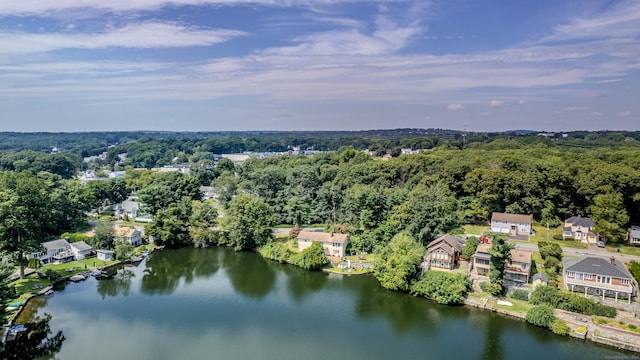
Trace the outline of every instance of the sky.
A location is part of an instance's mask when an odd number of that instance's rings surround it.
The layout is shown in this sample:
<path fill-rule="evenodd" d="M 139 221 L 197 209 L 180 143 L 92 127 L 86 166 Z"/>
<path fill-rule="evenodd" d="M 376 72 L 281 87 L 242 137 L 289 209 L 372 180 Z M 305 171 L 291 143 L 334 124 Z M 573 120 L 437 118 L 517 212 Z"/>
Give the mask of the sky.
<path fill-rule="evenodd" d="M 542 131 L 597 130 L 640 130 L 640 1 L 562 0 L 102 0 L 0 1 L 0 131 L 29 131 L 160 130 L 183 131 L 254 130 L 350 130 L 404 128 L 439 128 L 475 131 L 497 131 L 523 129 Z"/>

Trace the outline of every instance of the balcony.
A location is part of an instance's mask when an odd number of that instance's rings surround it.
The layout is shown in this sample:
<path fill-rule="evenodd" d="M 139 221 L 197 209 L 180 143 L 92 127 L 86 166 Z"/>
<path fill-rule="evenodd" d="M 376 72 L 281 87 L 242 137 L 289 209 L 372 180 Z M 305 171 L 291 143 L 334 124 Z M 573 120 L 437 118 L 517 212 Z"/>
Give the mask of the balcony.
<path fill-rule="evenodd" d="M 633 289 L 632 285 L 617 285 L 602 283 L 600 283 L 593 281 L 578 280 L 573 278 L 569 278 L 565 276 L 565 283 L 568 289 L 571 290 L 571 285 L 573 285 L 600 289 L 628 293 L 633 293 Z"/>

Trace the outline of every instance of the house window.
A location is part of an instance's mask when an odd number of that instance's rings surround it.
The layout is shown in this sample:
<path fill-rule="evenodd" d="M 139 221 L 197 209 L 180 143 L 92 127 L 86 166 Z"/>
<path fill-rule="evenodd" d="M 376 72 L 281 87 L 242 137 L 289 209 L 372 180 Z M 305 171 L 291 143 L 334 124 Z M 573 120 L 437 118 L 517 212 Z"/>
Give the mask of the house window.
<path fill-rule="evenodd" d="M 592 280 L 592 274 L 585 274 L 584 276 L 585 280 Z"/>
<path fill-rule="evenodd" d="M 621 283 L 624 285 L 629 285 L 630 283 L 630 279 L 621 279 Z"/>
<path fill-rule="evenodd" d="M 597 275 L 596 280 L 597 283 L 610 284 L 611 282 L 611 278 L 607 276 L 605 276 Z"/>
<path fill-rule="evenodd" d="M 567 276 L 571 277 L 575 277 L 575 272 L 571 271 L 567 271 Z"/>

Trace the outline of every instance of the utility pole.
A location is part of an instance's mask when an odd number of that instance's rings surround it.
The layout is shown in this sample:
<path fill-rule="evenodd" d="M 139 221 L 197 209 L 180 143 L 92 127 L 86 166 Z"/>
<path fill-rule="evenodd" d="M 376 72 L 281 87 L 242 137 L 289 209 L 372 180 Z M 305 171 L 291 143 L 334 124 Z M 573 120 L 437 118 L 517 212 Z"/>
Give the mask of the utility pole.
<path fill-rule="evenodd" d="M 466 129 L 467 125 L 465 123 L 463 126 L 463 146 L 462 148 L 464 149 L 466 145 L 466 135 L 467 137 Z"/>

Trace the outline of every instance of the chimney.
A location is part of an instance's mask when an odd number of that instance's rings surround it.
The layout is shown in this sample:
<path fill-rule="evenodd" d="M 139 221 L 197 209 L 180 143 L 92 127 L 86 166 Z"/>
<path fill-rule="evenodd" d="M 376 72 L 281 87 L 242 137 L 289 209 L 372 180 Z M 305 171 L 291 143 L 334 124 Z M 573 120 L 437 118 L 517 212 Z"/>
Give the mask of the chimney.
<path fill-rule="evenodd" d="M 616 266 L 614 265 L 616 265 L 616 261 L 614 257 L 612 256 L 610 259 L 611 266 L 612 265 Z"/>

